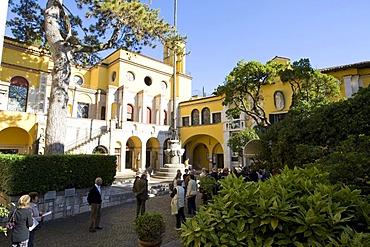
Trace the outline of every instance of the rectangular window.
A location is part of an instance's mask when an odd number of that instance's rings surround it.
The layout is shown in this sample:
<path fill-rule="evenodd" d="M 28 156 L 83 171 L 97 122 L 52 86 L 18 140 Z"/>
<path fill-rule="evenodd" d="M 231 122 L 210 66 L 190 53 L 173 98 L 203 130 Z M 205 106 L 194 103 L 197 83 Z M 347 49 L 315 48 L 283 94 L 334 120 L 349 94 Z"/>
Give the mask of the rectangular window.
<path fill-rule="evenodd" d="M 77 117 L 78 118 L 88 118 L 89 106 L 89 104 L 83 103 L 78 102 Z"/>
<path fill-rule="evenodd" d="M 273 124 L 273 123 L 278 122 L 282 120 L 286 114 L 287 113 L 280 113 L 278 114 L 269 114 L 270 123 Z"/>
<path fill-rule="evenodd" d="M 182 126 L 189 126 L 189 124 L 190 120 L 189 122 L 190 118 L 188 117 L 182 117 Z"/>
<path fill-rule="evenodd" d="M 5 154 L 17 154 L 18 153 L 18 149 L 0 149 L 0 153 Z"/>
<path fill-rule="evenodd" d="M 239 159 L 238 152 L 232 152 L 231 160 L 232 162 L 236 162 L 240 160 Z"/>
<path fill-rule="evenodd" d="M 221 113 L 212 113 L 212 122 L 213 124 L 220 123 L 221 123 Z"/>

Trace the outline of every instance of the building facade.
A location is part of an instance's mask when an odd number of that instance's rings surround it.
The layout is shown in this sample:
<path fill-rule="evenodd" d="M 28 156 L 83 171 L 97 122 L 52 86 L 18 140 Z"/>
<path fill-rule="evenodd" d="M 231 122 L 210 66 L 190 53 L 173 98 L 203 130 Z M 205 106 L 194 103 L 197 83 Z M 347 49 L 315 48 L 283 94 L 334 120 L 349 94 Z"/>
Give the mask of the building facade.
<path fill-rule="evenodd" d="M 170 50 L 164 47 L 163 61 L 155 60 L 146 56 L 122 50 L 114 51 L 98 64 L 90 68 L 73 67 L 68 93 L 69 99 L 67 106 L 68 119 L 65 152 L 76 154 L 104 153 L 117 156 L 117 175 L 133 174 L 134 171 L 146 169 L 149 165 L 156 170 L 169 163 L 169 159 L 165 154 L 171 134 L 170 126 L 173 115 L 173 58 Z M 29 46 L 5 37 L 0 71 L 0 153 L 43 154 L 44 148 L 46 121 L 53 63 L 47 52 L 35 46 Z M 253 127 L 253 121 L 243 114 L 231 120 L 226 117 L 226 107 L 222 105 L 223 98 L 218 96 L 202 97 L 191 95 L 191 77 L 185 73 L 185 57 L 179 57 L 176 65 L 177 71 L 175 101 L 181 145 L 185 150 L 182 160 L 188 159 L 195 169 L 232 167 L 250 164 L 255 142 L 246 147 L 244 157 L 240 157 L 229 148 L 227 143 L 231 136 L 248 127 Z M 340 85 L 342 97 L 349 98 L 361 87 L 368 87 L 370 83 L 370 61 L 322 69 L 321 71 L 337 78 Z M 279 121 L 290 108 L 292 93 L 289 84 L 283 84 L 277 77 L 274 83 L 262 87 L 263 107 L 271 123 Z M 272 61 L 289 64 L 290 59 L 276 56 Z"/>
<path fill-rule="evenodd" d="M 173 58 L 171 53 L 165 46 L 163 62 L 142 55 L 122 50 L 115 51 L 106 57 L 98 64 L 90 68 L 81 68 L 73 67 L 68 93 L 69 98 L 67 110 L 68 116 L 65 146 L 65 153 L 103 153 L 117 155 L 117 174 L 131 173 L 137 170 L 143 170 L 150 165 L 154 168 L 159 168 L 168 161 L 163 151 L 167 148 L 167 141 L 170 137 L 170 123 L 173 111 L 178 111 L 177 106 L 173 109 L 173 92 L 172 88 L 173 74 Z M 6 37 L 3 49 L 2 64 L 0 68 L 0 152 L 4 153 L 37 154 L 44 154 L 45 133 L 48 102 L 50 95 L 52 62 L 48 52 L 34 46 L 28 46 Z M 176 96 L 176 102 L 188 100 L 191 96 L 191 77 L 185 74 L 185 57 L 179 57 L 177 61 Z"/>

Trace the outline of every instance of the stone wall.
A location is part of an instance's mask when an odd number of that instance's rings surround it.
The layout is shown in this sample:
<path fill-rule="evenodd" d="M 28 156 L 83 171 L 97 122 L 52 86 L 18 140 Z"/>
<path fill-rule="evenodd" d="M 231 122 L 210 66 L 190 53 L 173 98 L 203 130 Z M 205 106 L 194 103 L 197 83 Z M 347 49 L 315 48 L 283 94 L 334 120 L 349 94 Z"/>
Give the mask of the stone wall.
<path fill-rule="evenodd" d="M 50 220 L 72 216 L 76 214 L 82 213 L 90 211 L 90 207 L 87 202 L 87 196 L 90 189 L 67 189 L 63 191 L 50 191 L 45 194 L 40 196 L 38 203 L 38 207 L 40 212 L 45 212 L 50 211 L 53 213 L 45 217 L 44 221 Z M 102 188 L 102 207 L 108 207 L 130 202 L 135 200 L 134 194 L 131 192 L 130 188 L 109 186 Z M 12 196 L 11 200 L 16 206 L 20 196 Z"/>

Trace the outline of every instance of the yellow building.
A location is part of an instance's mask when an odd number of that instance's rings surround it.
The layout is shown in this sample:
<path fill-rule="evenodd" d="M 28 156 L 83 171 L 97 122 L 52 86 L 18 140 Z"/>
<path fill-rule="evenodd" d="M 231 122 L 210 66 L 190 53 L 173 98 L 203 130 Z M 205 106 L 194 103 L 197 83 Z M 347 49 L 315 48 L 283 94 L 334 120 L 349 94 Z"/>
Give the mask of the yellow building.
<path fill-rule="evenodd" d="M 331 75 L 337 78 L 340 84 L 341 96 L 349 99 L 352 95 L 358 91 L 360 87 L 368 87 L 370 84 L 370 61 L 361 62 L 345 65 L 338 66 L 322 69 L 321 72 Z"/>
<path fill-rule="evenodd" d="M 203 167 L 211 168 L 215 166 L 218 167 L 224 167 L 224 128 L 225 118 L 224 109 L 222 105 L 222 98 L 217 96 L 212 97 L 196 98 L 186 101 L 181 102 L 179 106 L 180 110 L 181 123 L 180 130 L 180 138 L 185 150 L 184 157 L 188 159 L 190 164 L 196 169 L 200 169 Z"/>
<path fill-rule="evenodd" d="M 225 116 L 226 108 L 222 106 L 222 97 L 213 97 L 194 98 L 188 101 L 180 102 L 181 129 L 180 127 L 181 139 L 185 149 L 185 156 L 189 159 L 191 164 L 197 169 L 204 167 L 209 168 L 216 167 L 220 168 L 225 167 L 230 168 L 241 165 L 247 165 L 251 164 L 250 158 L 254 156 L 256 142 L 252 142 L 244 149 L 244 158 L 240 157 L 227 146 L 227 142 L 232 135 L 247 127 L 252 127 L 254 122 L 242 113 L 238 118 L 230 120 Z M 370 84 L 370 62 L 361 62 L 358 63 L 322 69 L 321 71 L 337 78 L 340 85 L 341 93 L 343 97 L 348 98 L 358 91 L 359 87 L 368 87 Z M 272 84 L 263 86 L 261 90 L 263 97 L 262 105 L 271 123 L 278 121 L 287 113 L 291 104 L 292 92 L 289 84 L 283 84 L 278 77 Z M 285 64 L 290 64 L 290 59 L 276 56 L 272 61 Z"/>
<path fill-rule="evenodd" d="M 152 59 L 143 55 L 122 50 L 117 50 L 110 54 L 99 63 L 91 68 L 72 68 L 72 73 L 69 91 L 67 132 L 65 146 L 65 153 L 105 153 L 117 155 L 118 159 L 118 174 L 126 174 L 138 170 L 143 170 L 150 165 L 154 168 L 159 169 L 168 161 L 163 151 L 167 149 L 167 141 L 170 137 L 170 119 L 172 119 L 173 105 L 172 87 L 173 67 L 171 61 L 171 55 L 168 51 L 164 53 L 164 62 Z M 47 111 L 51 82 L 51 71 L 54 65 L 48 53 L 34 46 L 27 46 L 7 37 L 4 43 L 2 59 L 0 70 L 0 153 L 32 153 L 43 154 Z M 191 95 L 191 77 L 185 74 L 185 58 L 180 57 L 177 62 L 176 93 L 176 113 L 178 102 L 190 99 Z"/>
<path fill-rule="evenodd" d="M 221 168 L 225 167 L 230 168 L 237 166 L 250 164 L 248 157 L 241 158 L 228 147 L 227 143 L 232 135 L 248 127 L 252 127 L 254 123 L 248 116 L 242 114 L 237 118 L 231 120 L 226 117 L 226 112 L 227 108 L 222 105 L 223 98 L 216 96 L 200 98 L 196 97 L 188 101 L 181 102 L 179 106 L 181 119 L 180 138 L 185 150 L 184 156 L 189 159 L 194 168 L 199 169 L 203 167 L 210 169 L 214 167 Z M 292 93 L 289 85 L 282 83 L 278 77 L 273 84 L 263 87 L 262 92 L 264 100 L 262 104 L 271 122 L 277 122 L 288 110 L 290 105 Z M 281 57 L 275 57 L 273 61 L 281 63 L 290 63 L 289 59 Z"/>
<path fill-rule="evenodd" d="M 170 129 L 170 121 L 173 117 L 172 77 L 173 73 L 173 58 L 171 53 L 165 46 L 163 61 L 158 61 L 140 54 L 119 50 L 113 52 L 92 68 L 72 68 L 72 75 L 69 90 L 67 133 L 65 147 L 66 153 L 104 153 L 118 155 L 117 174 L 131 174 L 137 170 L 143 170 L 150 165 L 157 170 L 170 161 L 165 154 L 171 134 Z M 4 44 L 0 69 L 0 152 L 28 154 L 32 153 L 43 154 L 48 100 L 50 94 L 52 62 L 48 53 L 35 46 L 28 46 L 6 37 Z M 247 127 L 253 126 L 253 121 L 243 114 L 231 120 L 226 117 L 226 107 L 222 106 L 222 97 L 215 96 L 207 97 L 191 97 L 191 77 L 185 74 L 185 58 L 180 58 L 177 63 L 176 92 L 176 110 L 181 144 L 185 151 L 181 161 L 188 159 L 195 169 L 218 167 L 219 168 L 250 164 L 248 157 L 241 158 L 227 146 L 227 142 L 232 135 Z M 322 69 L 322 72 L 335 76 L 340 84 L 342 96 L 348 98 L 360 88 L 370 86 L 370 61 L 352 64 Z M 278 121 L 290 108 L 292 93 L 289 84 L 283 84 L 278 77 L 274 83 L 262 87 L 263 105 L 271 123 Z M 272 60 L 281 63 L 291 63 L 288 58 L 276 57 Z"/>

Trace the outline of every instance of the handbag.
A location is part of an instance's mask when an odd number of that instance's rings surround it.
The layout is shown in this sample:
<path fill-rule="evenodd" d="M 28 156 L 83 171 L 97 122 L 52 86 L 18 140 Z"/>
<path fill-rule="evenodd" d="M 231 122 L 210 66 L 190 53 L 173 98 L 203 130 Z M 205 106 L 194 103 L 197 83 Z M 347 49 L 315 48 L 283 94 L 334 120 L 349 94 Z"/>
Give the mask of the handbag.
<path fill-rule="evenodd" d="M 178 196 L 177 194 L 172 198 L 171 203 L 171 214 L 174 215 L 178 214 Z"/>
<path fill-rule="evenodd" d="M 15 216 L 14 218 L 16 210 L 17 209 L 15 209 L 12 214 L 6 225 L 7 230 L 12 230 L 14 228 L 15 224 Z"/>
<path fill-rule="evenodd" d="M 197 191 L 195 190 L 191 191 L 190 192 L 190 196 L 196 196 L 197 195 Z"/>

